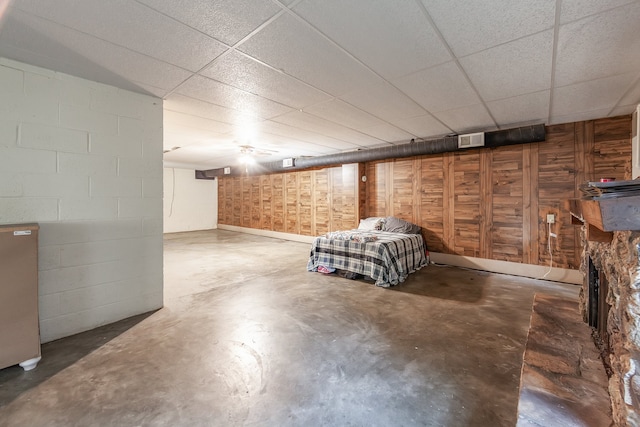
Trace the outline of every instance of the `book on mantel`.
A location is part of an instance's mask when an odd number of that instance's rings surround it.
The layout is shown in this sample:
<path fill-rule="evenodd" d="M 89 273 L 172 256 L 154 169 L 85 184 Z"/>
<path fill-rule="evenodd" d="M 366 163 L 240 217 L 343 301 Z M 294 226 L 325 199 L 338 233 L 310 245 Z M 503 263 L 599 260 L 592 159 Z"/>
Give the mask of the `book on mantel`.
<path fill-rule="evenodd" d="M 640 195 L 640 180 L 626 180 L 622 181 L 592 182 L 587 182 L 579 185 L 579 189 L 583 194 L 583 199 L 596 200 L 609 198 L 635 196 Z"/>

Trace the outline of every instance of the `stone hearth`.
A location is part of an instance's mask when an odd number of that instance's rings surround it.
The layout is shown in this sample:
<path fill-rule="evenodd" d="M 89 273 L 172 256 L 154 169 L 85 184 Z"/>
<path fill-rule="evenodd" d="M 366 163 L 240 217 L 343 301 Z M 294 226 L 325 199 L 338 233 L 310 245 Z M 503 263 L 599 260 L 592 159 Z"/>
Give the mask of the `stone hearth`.
<path fill-rule="evenodd" d="M 640 232 L 615 231 L 611 242 L 585 241 L 582 268 L 583 273 L 587 274 L 588 256 L 592 259 L 593 263 L 599 272 L 605 275 L 608 286 L 606 301 L 610 306 L 607 321 L 608 342 L 608 352 L 604 356 L 611 370 L 609 381 L 609 388 L 614 422 L 619 426 L 640 426 L 640 273 L 639 266 Z M 580 310 L 586 322 L 588 315 L 588 285 L 585 280 L 580 297 Z"/>

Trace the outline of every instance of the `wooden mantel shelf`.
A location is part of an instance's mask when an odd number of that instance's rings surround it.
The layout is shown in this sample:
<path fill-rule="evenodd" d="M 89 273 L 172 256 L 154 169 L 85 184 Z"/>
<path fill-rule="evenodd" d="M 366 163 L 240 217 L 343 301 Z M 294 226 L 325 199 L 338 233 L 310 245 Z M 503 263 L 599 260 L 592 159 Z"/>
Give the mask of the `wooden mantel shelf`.
<path fill-rule="evenodd" d="M 587 239 L 591 241 L 611 242 L 613 238 L 613 231 L 632 230 L 640 230 L 640 195 L 633 195 L 621 197 L 608 197 L 589 199 L 576 199 L 570 200 L 570 207 L 572 218 L 572 223 L 576 224 L 587 223 Z"/>

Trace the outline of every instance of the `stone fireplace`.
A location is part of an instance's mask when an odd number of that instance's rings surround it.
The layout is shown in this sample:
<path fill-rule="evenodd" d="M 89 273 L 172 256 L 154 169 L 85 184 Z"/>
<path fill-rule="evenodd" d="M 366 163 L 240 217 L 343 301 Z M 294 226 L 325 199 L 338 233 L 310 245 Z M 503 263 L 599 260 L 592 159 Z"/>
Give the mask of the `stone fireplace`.
<path fill-rule="evenodd" d="M 591 240 L 585 231 L 592 225 L 585 224 L 583 228 L 584 254 L 581 268 L 585 276 L 580 298 L 580 307 L 584 320 L 593 327 L 596 340 L 600 345 L 606 367 L 609 375 L 609 392 L 611 399 L 613 418 L 617 426 L 640 426 L 640 232 L 618 231 L 606 234 L 610 237 Z"/>

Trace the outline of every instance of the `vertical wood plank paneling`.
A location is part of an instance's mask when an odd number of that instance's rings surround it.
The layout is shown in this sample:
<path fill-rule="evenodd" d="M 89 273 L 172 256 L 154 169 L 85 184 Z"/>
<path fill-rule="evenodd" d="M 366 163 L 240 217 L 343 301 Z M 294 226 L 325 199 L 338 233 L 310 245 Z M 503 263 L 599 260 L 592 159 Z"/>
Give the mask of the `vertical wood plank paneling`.
<path fill-rule="evenodd" d="M 356 214 L 357 220 L 359 224 L 360 219 L 366 218 L 370 215 L 367 214 L 367 185 L 366 181 L 362 181 L 362 177 L 366 177 L 367 171 L 365 163 L 359 163 L 357 167 L 358 167 L 358 174 L 356 178 L 357 182 L 358 192 L 358 210 Z"/>
<path fill-rule="evenodd" d="M 551 126 L 547 127 L 547 141 L 539 145 L 538 151 L 539 169 L 539 225 L 538 229 L 539 263 L 545 265 L 549 265 L 550 257 L 548 247 L 549 230 L 546 221 L 546 215 L 550 213 L 555 214 L 556 222 L 551 227 L 551 231 L 556 234 L 558 238 L 552 238 L 551 243 L 554 267 L 569 268 L 579 268 L 575 265 L 576 251 L 575 231 L 571 223 L 567 200 L 571 199 L 575 193 L 575 176 L 576 170 L 574 137 L 575 125 L 571 123 Z"/>
<path fill-rule="evenodd" d="M 298 173 L 294 172 L 284 173 L 285 199 L 285 232 L 297 234 L 299 233 L 298 218 Z"/>
<path fill-rule="evenodd" d="M 523 244 L 524 236 L 524 208 L 525 192 L 523 149 L 522 145 L 501 147 L 491 151 L 493 155 L 491 169 L 493 177 L 491 202 L 492 210 L 486 214 L 491 216 L 493 225 L 491 247 L 491 258 L 499 260 L 514 262 L 524 262 L 525 257 Z M 527 204 L 531 203 L 529 193 L 527 199 Z M 530 165 L 527 174 L 530 174 Z"/>
<path fill-rule="evenodd" d="M 273 230 L 273 188 L 271 180 L 272 175 L 262 175 L 260 178 L 262 190 L 262 202 L 261 206 L 262 212 L 261 224 L 261 228 L 267 230 Z"/>
<path fill-rule="evenodd" d="M 273 231 L 285 232 L 285 210 L 284 187 L 284 174 L 274 174 L 272 177 L 273 221 Z"/>
<path fill-rule="evenodd" d="M 455 158 L 453 153 L 445 153 L 443 157 L 443 172 L 444 188 L 443 201 L 443 244 L 445 253 L 455 253 L 455 232 L 454 234 L 455 221 Z"/>
<path fill-rule="evenodd" d="M 380 217 L 388 216 L 387 201 L 387 163 L 380 161 L 367 163 L 366 167 L 367 173 L 367 200 L 366 204 L 367 216 L 371 217 L 375 216 Z"/>
<path fill-rule="evenodd" d="M 614 178 L 618 180 L 623 180 L 631 176 L 631 122 L 627 115 L 622 117 L 611 119 L 603 119 L 595 121 L 594 126 L 594 181 L 603 178 Z"/>
<path fill-rule="evenodd" d="M 261 225 L 262 209 L 261 210 L 262 204 L 261 192 L 260 177 L 258 176 L 252 176 L 249 181 L 250 183 L 250 201 L 251 205 L 250 212 L 250 220 L 251 228 L 259 229 Z"/>
<path fill-rule="evenodd" d="M 342 166 L 340 169 L 341 177 L 340 196 L 342 200 L 341 221 L 338 226 L 342 229 L 352 229 L 357 228 L 358 222 L 357 214 L 359 202 L 357 197 L 359 188 L 358 183 L 358 164 L 348 164 Z"/>
<path fill-rule="evenodd" d="M 232 225 L 237 226 L 241 226 L 242 216 L 242 204 L 243 200 L 242 187 L 241 177 L 234 177 L 233 180 L 232 218 Z"/>
<path fill-rule="evenodd" d="M 479 257 L 480 247 L 479 225 L 481 216 L 480 211 L 480 159 L 479 150 L 471 150 L 462 152 L 454 152 L 454 205 L 453 209 L 454 215 L 454 254 L 465 256 Z"/>
<path fill-rule="evenodd" d="M 413 221 L 414 178 L 414 171 L 413 160 L 409 159 L 396 160 L 392 163 L 393 167 L 393 173 L 391 177 L 391 181 L 390 188 L 393 188 L 392 195 L 392 210 L 390 215 L 409 221 Z"/>
<path fill-rule="evenodd" d="M 298 203 L 299 233 L 303 235 L 312 235 L 312 222 L 313 212 L 312 203 L 312 171 L 301 171 L 297 173 L 298 175 Z"/>
<path fill-rule="evenodd" d="M 492 159 L 495 150 L 480 150 L 479 169 L 480 178 L 479 181 L 480 191 L 479 203 L 480 201 L 479 211 L 481 215 L 479 226 L 479 252 L 478 256 L 491 259 L 493 256 L 492 252 L 493 232 L 493 194 L 494 190 L 493 186 Z M 501 237 L 500 233 L 497 233 L 497 237 Z"/>
<path fill-rule="evenodd" d="M 315 225 L 316 227 L 315 234 L 318 235 L 323 234 L 329 231 L 330 217 L 329 181 L 329 176 L 328 169 L 315 170 L 315 186 L 314 197 L 316 221 Z"/>
<path fill-rule="evenodd" d="M 532 200 L 533 196 L 532 191 L 533 184 L 532 169 L 532 148 L 534 144 L 524 144 L 522 154 L 522 166 L 523 194 L 522 205 L 523 203 L 522 230 L 522 244 L 523 262 L 529 264 L 537 263 L 537 257 L 533 254 L 531 241 L 535 242 L 535 247 L 537 247 L 537 237 L 532 241 L 531 234 Z"/>
<path fill-rule="evenodd" d="M 423 235 L 430 251 L 445 253 L 447 252 L 443 239 L 443 220 L 444 170 L 443 156 L 426 156 L 419 160 L 421 164 L 420 175 L 420 209 L 421 215 L 419 219 L 416 223 L 422 227 Z"/>

